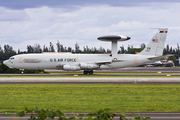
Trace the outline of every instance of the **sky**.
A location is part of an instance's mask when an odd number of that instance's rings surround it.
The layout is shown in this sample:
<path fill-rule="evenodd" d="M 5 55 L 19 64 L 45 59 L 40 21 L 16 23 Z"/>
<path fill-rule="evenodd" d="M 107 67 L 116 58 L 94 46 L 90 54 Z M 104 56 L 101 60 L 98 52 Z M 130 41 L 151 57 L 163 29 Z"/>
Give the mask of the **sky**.
<path fill-rule="evenodd" d="M 180 0 L 97 0 L 37 0 L 33 0 L 29 1 L 23 0 L 0 0 L 0 44 L 2 48 L 6 43 L 13 47 L 13 49 L 17 51 L 19 49 L 23 51 L 27 50 L 27 45 L 41 44 L 42 49 L 45 44 L 48 48 L 51 41 L 55 48 L 58 39 L 61 45 L 62 44 L 67 47 L 71 47 L 74 49 L 76 41 L 82 50 L 86 45 L 90 48 L 95 47 L 99 48 L 101 46 L 107 49 L 111 49 L 111 43 L 97 40 L 98 37 L 106 35 L 125 35 L 131 37 L 131 39 L 127 41 L 118 43 L 118 48 L 123 45 L 126 49 L 128 45 L 139 48 L 142 43 L 147 44 L 153 36 L 158 30 L 149 28 L 168 28 L 168 33 L 166 42 L 165 47 L 168 43 L 171 46 L 175 47 L 179 44 L 180 32 Z"/>

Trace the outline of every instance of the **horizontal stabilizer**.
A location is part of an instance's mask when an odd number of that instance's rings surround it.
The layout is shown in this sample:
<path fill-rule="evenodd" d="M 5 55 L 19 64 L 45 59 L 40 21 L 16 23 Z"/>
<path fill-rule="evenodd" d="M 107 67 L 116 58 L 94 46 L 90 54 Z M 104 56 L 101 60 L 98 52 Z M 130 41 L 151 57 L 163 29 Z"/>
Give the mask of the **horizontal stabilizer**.
<path fill-rule="evenodd" d="M 150 60 L 163 60 L 175 55 L 171 54 L 168 54 L 170 55 L 159 56 L 157 57 L 147 58 Z"/>

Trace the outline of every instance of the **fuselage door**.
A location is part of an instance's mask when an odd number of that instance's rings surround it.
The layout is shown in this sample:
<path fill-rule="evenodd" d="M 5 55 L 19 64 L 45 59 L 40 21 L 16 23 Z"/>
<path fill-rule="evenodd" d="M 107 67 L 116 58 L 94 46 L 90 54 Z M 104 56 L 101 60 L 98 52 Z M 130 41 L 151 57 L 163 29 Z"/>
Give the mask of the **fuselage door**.
<path fill-rule="evenodd" d="M 19 63 L 23 63 L 23 56 L 21 56 L 23 55 L 19 56 Z"/>
<path fill-rule="evenodd" d="M 138 64 L 138 56 L 134 56 L 134 64 Z"/>

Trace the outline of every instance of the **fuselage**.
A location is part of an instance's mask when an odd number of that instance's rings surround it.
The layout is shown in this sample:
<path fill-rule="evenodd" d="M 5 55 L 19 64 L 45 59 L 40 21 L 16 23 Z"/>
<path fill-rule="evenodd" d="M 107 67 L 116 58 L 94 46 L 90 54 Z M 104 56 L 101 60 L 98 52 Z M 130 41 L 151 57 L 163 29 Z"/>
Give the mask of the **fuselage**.
<path fill-rule="evenodd" d="M 155 57 L 153 56 L 149 56 L 134 54 L 118 54 L 115 56 L 111 56 L 108 54 L 66 54 L 51 53 L 47 54 L 21 54 L 10 57 L 9 60 L 4 61 L 4 65 L 5 64 L 11 68 L 24 69 L 53 69 L 72 70 L 84 70 L 88 69 L 91 70 L 98 69 L 96 70 L 110 69 L 114 69 L 142 65 L 142 64 L 154 62 L 148 59 L 150 57 Z"/>

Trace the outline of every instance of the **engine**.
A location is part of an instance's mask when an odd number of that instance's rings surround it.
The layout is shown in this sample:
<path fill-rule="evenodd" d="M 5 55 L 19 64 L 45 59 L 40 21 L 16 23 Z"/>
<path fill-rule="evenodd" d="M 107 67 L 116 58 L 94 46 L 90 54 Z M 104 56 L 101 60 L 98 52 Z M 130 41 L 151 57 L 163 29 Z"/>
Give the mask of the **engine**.
<path fill-rule="evenodd" d="M 78 66 L 65 65 L 64 64 L 63 69 L 69 71 L 81 70 L 82 69 Z"/>
<path fill-rule="evenodd" d="M 81 69 L 95 69 L 100 68 L 100 66 L 95 64 L 93 64 L 81 63 L 80 66 Z"/>

